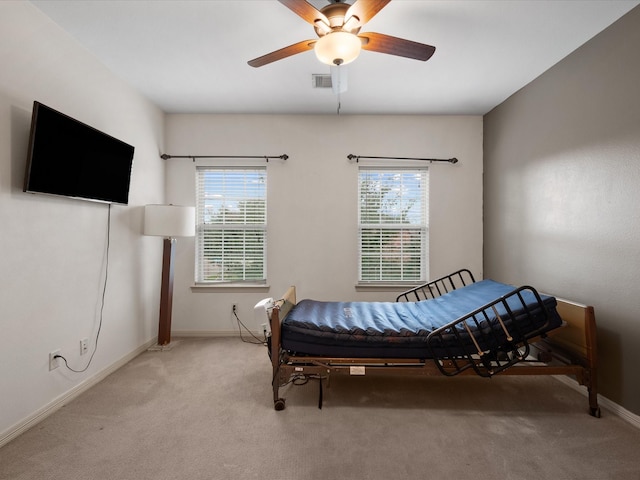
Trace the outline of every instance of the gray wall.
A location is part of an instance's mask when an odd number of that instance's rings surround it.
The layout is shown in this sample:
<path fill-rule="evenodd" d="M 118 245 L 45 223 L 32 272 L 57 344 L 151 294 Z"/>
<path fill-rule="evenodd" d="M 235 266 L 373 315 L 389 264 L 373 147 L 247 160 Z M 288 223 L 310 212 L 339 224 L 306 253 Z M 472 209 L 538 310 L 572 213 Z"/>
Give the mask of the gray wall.
<path fill-rule="evenodd" d="M 600 390 L 602 394 L 635 414 L 640 414 L 640 386 L 637 369 L 640 364 L 640 208 L 640 6 L 636 8 L 485 116 L 484 131 L 484 263 L 486 276 L 512 283 L 529 283 L 558 296 L 593 305 L 598 323 L 600 363 Z"/>

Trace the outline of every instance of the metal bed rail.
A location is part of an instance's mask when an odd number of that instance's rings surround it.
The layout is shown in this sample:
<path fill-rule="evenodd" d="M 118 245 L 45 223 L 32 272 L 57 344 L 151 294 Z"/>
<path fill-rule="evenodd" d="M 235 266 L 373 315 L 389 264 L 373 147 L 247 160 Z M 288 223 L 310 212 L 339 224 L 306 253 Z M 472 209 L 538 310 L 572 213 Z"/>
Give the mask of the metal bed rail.
<path fill-rule="evenodd" d="M 462 269 L 450 274 L 400 293 L 396 298 L 396 302 L 402 301 L 409 302 L 426 300 L 436 298 L 447 293 L 475 282 L 473 275 L 468 269 Z"/>
<path fill-rule="evenodd" d="M 545 329 L 549 322 L 550 314 L 537 291 L 531 286 L 522 286 L 499 298 L 432 332 L 427 338 L 427 344 L 433 360 L 443 375 L 454 376 L 471 367 L 478 376 L 490 377 L 527 358 L 530 350 L 527 340 L 539 336 Z M 531 298 L 531 293 L 534 299 L 525 300 L 525 295 Z"/>

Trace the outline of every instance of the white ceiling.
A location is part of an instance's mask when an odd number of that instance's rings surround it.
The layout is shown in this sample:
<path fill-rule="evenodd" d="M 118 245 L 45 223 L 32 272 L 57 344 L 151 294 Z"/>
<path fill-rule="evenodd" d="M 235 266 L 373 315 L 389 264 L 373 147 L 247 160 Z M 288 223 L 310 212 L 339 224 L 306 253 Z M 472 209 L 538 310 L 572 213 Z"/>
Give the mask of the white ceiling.
<path fill-rule="evenodd" d="M 275 0 L 91 0 L 32 0 L 33 4 L 74 37 L 115 73 L 167 112 L 238 113 L 336 113 L 340 102 L 340 114 L 482 114 L 486 113 L 640 3 L 633 0 L 393 0 L 362 28 L 362 32 L 373 31 L 436 46 L 435 55 L 426 62 L 364 51 L 354 63 L 344 67 L 348 69 L 348 91 L 338 97 L 328 89 L 312 89 L 311 74 L 329 74 L 329 67 L 320 63 L 311 50 L 259 68 L 247 66 L 248 60 L 303 40 L 317 38 L 312 26 Z M 327 5 L 329 0 L 310 0 L 317 9 Z"/>

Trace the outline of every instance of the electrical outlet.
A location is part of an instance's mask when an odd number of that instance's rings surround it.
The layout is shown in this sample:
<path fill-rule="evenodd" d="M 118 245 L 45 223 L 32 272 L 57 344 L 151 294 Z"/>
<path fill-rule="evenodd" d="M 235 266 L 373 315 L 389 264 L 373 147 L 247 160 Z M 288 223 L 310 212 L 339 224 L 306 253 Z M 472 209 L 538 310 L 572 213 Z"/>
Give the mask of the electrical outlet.
<path fill-rule="evenodd" d="M 234 303 L 232 306 L 232 313 L 234 313 L 234 315 L 237 311 L 237 304 Z"/>
<path fill-rule="evenodd" d="M 60 355 L 60 350 L 55 350 L 49 354 L 49 371 L 56 369 L 60 366 L 60 358 L 55 357 Z"/>
<path fill-rule="evenodd" d="M 80 355 L 85 355 L 88 351 L 88 342 L 89 342 L 87 338 L 83 338 L 85 339 L 80 340 Z"/>
<path fill-rule="evenodd" d="M 268 328 L 267 323 L 263 323 L 261 324 L 264 335 L 265 334 L 266 334 L 268 330 Z"/>

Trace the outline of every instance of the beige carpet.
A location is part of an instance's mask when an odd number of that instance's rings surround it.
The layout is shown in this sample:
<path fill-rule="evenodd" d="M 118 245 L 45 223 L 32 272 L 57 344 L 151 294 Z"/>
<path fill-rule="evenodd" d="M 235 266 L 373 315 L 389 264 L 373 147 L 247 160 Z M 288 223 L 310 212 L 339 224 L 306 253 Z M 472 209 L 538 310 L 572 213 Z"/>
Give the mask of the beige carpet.
<path fill-rule="evenodd" d="M 469 479 L 640 480 L 640 430 L 604 410 L 600 420 L 588 415 L 586 398 L 551 377 L 442 378 L 334 377 L 324 392 L 323 410 L 317 409 L 318 381 L 280 389 L 288 407 L 280 413 L 273 409 L 270 366 L 266 349 L 230 338 L 180 339 L 170 352 L 146 352 L 26 433 L 0 449 L 0 480 L 246 479 L 287 480 L 370 479 Z"/>

